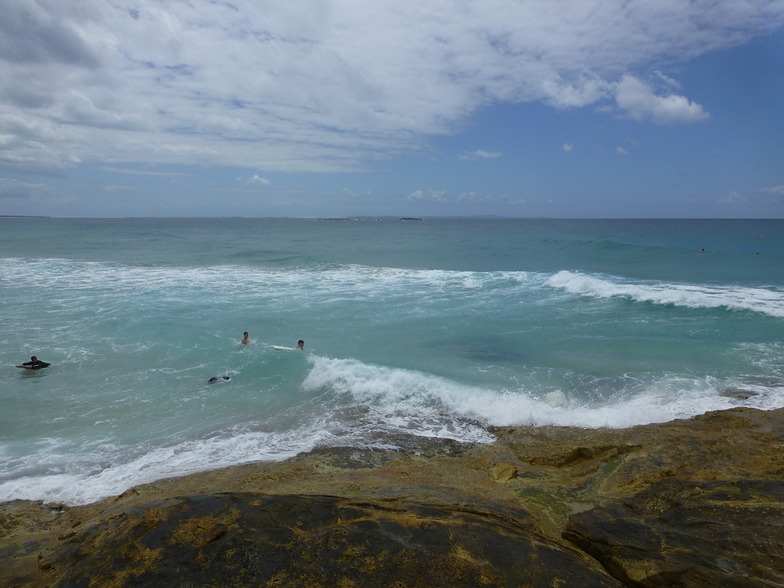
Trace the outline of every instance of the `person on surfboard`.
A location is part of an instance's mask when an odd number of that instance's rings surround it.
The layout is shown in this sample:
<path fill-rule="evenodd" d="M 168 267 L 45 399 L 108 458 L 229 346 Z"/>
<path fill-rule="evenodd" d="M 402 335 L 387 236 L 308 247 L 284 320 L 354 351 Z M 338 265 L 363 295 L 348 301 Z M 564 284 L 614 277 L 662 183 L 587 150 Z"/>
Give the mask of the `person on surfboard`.
<path fill-rule="evenodd" d="M 232 378 L 229 376 L 218 376 L 214 377 L 211 377 L 207 382 L 207 384 L 211 384 L 217 382 L 221 382 L 230 381 Z"/>
<path fill-rule="evenodd" d="M 52 364 L 39 360 L 36 356 L 32 356 L 30 361 L 29 361 L 15 367 L 27 369 L 36 370 L 48 367 Z"/>

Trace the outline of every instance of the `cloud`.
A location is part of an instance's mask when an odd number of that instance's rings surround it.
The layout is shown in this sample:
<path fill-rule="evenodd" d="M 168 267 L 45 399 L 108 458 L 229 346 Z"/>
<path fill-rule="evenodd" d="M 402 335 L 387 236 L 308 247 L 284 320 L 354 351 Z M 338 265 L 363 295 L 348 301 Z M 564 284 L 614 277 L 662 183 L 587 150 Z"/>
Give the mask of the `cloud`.
<path fill-rule="evenodd" d="M 629 152 L 624 148 L 622 146 L 618 146 L 615 151 L 617 155 L 622 156 L 628 156 Z"/>
<path fill-rule="evenodd" d="M 776 185 L 778 186 L 765 187 L 760 189 L 759 192 L 765 194 L 769 194 L 775 196 L 784 196 L 784 185 Z"/>
<path fill-rule="evenodd" d="M 732 205 L 737 204 L 744 203 L 749 199 L 741 194 L 735 191 L 734 191 L 718 199 L 718 203 L 725 205 Z"/>
<path fill-rule="evenodd" d="M 100 169 L 108 172 L 129 175 L 165 177 L 176 177 L 187 176 L 188 174 L 183 172 L 161 171 L 149 169 L 130 169 L 111 166 L 102 166 Z"/>
<path fill-rule="evenodd" d="M 726 205 L 738 205 L 751 202 L 758 203 L 777 203 L 784 202 L 784 185 L 777 185 L 775 186 L 763 187 L 749 194 L 745 194 L 735 191 L 729 193 L 717 199 L 719 204 Z"/>
<path fill-rule="evenodd" d="M 7 178 L 0 178 L 0 200 L 11 199 L 24 199 L 49 190 L 49 186 L 42 184 L 29 183 Z M 36 214 L 35 210 L 30 214 Z"/>
<path fill-rule="evenodd" d="M 770 201 L 775 203 L 784 202 L 784 185 L 779 185 L 775 186 L 765 187 L 757 191 L 764 196 L 766 200 Z"/>
<path fill-rule="evenodd" d="M 562 147 L 562 149 L 565 153 L 569 153 L 573 151 L 575 149 L 574 148 L 573 144 L 570 144 L 564 143 Z"/>
<path fill-rule="evenodd" d="M 673 94 L 657 95 L 652 87 L 632 75 L 626 74 L 616 86 L 615 93 L 616 106 L 633 118 L 642 120 L 650 119 L 654 122 L 664 124 L 687 123 L 701 122 L 709 118 L 709 114 L 705 112 L 702 106 L 690 101 L 683 96 Z"/>
<path fill-rule="evenodd" d="M 440 202 L 447 202 L 445 195 L 447 191 L 430 189 L 425 191 L 421 190 L 418 190 L 406 196 L 408 200 L 417 201 Z"/>
<path fill-rule="evenodd" d="M 118 184 L 110 184 L 102 186 L 104 187 L 102 188 L 108 192 L 116 193 L 114 192 L 133 192 L 138 190 L 138 186 L 133 186 Z"/>
<path fill-rule="evenodd" d="M 254 174 L 252 177 L 247 180 L 247 184 L 262 187 L 268 186 L 271 182 L 269 180 L 258 175 Z"/>
<path fill-rule="evenodd" d="M 714 50 L 735 46 L 784 24 L 784 9 L 780 0 L 724 0 L 679 2 L 608 0 L 446 2 L 311 0 L 260 3 L 253 0 L 148 0 L 131 4 L 121 0 L 17 0 L 5 3 L 0 35 L 0 168 L 51 171 L 91 162 L 234 166 L 288 172 L 349 172 L 375 169 L 384 158 L 425 148 L 431 136 L 461 131 L 471 114 L 490 104 L 538 102 L 557 108 L 605 107 L 610 104 L 629 117 L 656 123 L 696 123 L 709 117 L 704 108 L 680 93 L 674 80 L 656 72 Z"/>
<path fill-rule="evenodd" d="M 96 50 L 85 37 L 86 31 L 77 25 L 72 18 L 82 12 L 81 6 L 72 11 L 59 3 L 46 2 L 18 1 L 9 3 L 3 7 L 3 18 L 0 24 L 0 57 L 20 63 L 30 64 L 51 63 L 69 64 L 85 67 L 92 67 L 100 64 L 100 57 Z"/>
<path fill-rule="evenodd" d="M 354 191 L 348 188 L 342 188 L 341 193 L 353 198 L 363 198 L 368 197 L 372 195 L 372 191 L 364 191 L 360 192 Z"/>
<path fill-rule="evenodd" d="M 469 161 L 473 161 L 485 159 L 492 159 L 501 157 L 503 153 L 497 152 L 490 152 L 483 150 L 476 150 L 471 152 L 464 152 L 459 155 L 459 160 Z"/>
<path fill-rule="evenodd" d="M 460 194 L 457 200 L 460 203 L 479 203 L 486 202 L 493 199 L 491 197 L 477 194 L 472 191 Z"/>

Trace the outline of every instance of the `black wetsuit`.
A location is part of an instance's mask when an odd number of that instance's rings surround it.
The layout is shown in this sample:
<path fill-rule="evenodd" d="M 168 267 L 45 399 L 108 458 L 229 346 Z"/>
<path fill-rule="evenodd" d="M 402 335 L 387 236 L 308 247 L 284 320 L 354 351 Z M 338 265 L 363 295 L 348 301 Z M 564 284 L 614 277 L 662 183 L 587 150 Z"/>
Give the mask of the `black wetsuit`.
<path fill-rule="evenodd" d="M 34 361 L 36 362 L 31 361 L 23 363 L 22 366 L 33 370 L 49 367 L 51 364 L 40 360 Z"/>

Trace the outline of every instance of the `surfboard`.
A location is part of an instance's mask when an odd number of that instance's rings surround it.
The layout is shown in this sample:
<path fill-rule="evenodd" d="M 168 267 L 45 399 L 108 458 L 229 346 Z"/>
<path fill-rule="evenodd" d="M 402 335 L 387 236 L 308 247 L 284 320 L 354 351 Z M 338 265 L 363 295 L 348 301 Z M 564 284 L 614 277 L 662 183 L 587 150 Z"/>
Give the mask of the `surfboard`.
<path fill-rule="evenodd" d="M 276 350 L 294 350 L 294 348 L 286 346 L 272 345 L 271 347 Z"/>

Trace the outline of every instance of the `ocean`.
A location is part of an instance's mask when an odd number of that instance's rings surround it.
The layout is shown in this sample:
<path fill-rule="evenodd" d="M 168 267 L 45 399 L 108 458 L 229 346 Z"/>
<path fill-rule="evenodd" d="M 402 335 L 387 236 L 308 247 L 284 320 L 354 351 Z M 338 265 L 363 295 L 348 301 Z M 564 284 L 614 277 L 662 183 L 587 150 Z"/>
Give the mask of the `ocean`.
<path fill-rule="evenodd" d="M 623 427 L 687 418 L 709 411 L 743 406 L 764 409 L 784 407 L 784 220 L 751 220 L 293 219 L 88 219 L 0 218 L 0 291 L 2 298 L 0 393 L 0 501 L 24 499 L 85 504 L 157 479 L 256 461 L 280 460 L 320 447 L 402 448 L 411 435 L 492 443 L 491 426 Z M 34 354 L 52 366 L 36 371 L 15 368 Z M 294 347 L 300 338 L 306 342 L 304 351 L 273 347 Z M 250 344 L 240 344 L 244 330 L 250 333 Z"/>

